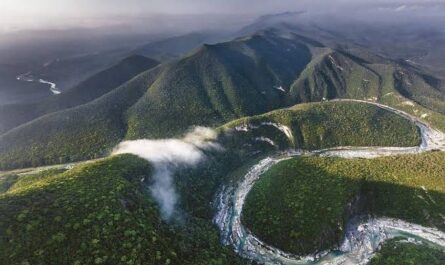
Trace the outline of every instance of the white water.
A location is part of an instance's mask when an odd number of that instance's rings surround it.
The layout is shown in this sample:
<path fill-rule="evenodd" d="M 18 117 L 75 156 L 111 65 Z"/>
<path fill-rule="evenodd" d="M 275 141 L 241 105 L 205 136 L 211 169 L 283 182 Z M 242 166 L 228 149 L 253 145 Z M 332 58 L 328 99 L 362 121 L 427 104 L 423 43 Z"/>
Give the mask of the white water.
<path fill-rule="evenodd" d="M 295 140 L 291 129 L 287 126 L 280 124 L 272 122 L 262 122 L 258 125 L 250 124 L 245 124 L 238 126 L 234 127 L 236 131 L 242 131 L 246 132 L 252 129 L 257 129 L 261 127 L 262 126 L 272 126 L 284 133 L 292 145 L 292 147 L 295 143 Z"/>
<path fill-rule="evenodd" d="M 287 91 L 281 86 L 274 86 L 274 88 L 280 91 L 285 93 Z"/>
<path fill-rule="evenodd" d="M 53 94 L 58 95 L 56 94 L 61 94 L 61 92 L 57 87 L 55 83 L 42 79 L 37 79 L 32 76 L 30 72 L 24 74 L 22 74 L 16 77 L 16 78 L 18 81 L 31 82 L 36 82 L 50 85 L 50 90 Z"/>
<path fill-rule="evenodd" d="M 262 137 L 257 137 L 256 136 L 255 141 L 264 142 L 268 143 L 269 144 L 274 147 L 278 148 L 278 145 L 271 139 L 270 138 L 261 136 Z"/>
<path fill-rule="evenodd" d="M 304 154 L 350 158 L 371 158 L 381 156 L 403 154 L 413 154 L 435 149 L 440 150 L 445 150 L 445 134 L 430 127 L 417 118 L 397 109 L 377 103 L 358 100 L 338 100 L 342 101 L 354 101 L 372 104 L 397 114 L 412 121 L 419 127 L 423 141 L 419 147 L 341 147 L 314 151 L 310 152 L 292 151 L 263 159 L 256 165 L 251 168 L 240 183 L 234 186 L 223 187 L 217 198 L 217 212 L 214 219 L 220 230 L 224 244 L 231 245 L 240 256 L 264 264 L 330 265 L 367 264 L 373 256 L 378 247 L 386 240 L 401 235 L 407 236 L 412 239 L 427 242 L 445 249 L 445 233 L 433 228 L 424 227 L 399 220 L 386 218 L 372 218 L 357 220 L 351 220 L 347 227 L 344 241 L 338 251 L 326 251 L 311 255 L 299 256 L 284 252 L 272 246 L 268 245 L 249 232 L 241 223 L 241 214 L 246 196 L 260 176 L 272 166 L 281 161 L 296 156 Z M 290 139 L 294 139 L 288 133 L 284 132 Z M 249 127 L 244 127 L 239 130 L 247 130 Z"/>

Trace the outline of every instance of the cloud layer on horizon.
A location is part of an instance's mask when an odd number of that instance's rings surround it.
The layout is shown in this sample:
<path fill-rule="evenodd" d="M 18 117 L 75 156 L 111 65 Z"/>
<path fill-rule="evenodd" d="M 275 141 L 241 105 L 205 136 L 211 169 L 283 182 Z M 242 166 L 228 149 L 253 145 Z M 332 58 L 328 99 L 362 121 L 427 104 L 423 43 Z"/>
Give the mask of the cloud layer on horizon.
<path fill-rule="evenodd" d="M 101 26 L 125 22 L 134 23 L 143 18 L 169 14 L 207 14 L 244 17 L 251 18 L 258 15 L 289 11 L 299 11 L 304 10 L 310 13 L 329 13 L 346 16 L 353 15 L 358 12 L 386 12 L 402 13 L 407 12 L 423 15 L 445 16 L 445 2 L 436 0 L 340 0 L 336 1 L 320 0 L 282 0 L 278 1 L 260 0 L 216 0 L 212 1 L 204 0 L 153 0 L 149 1 L 141 0 L 66 0 L 62 1 L 56 0 L 1 0 L 0 5 L 0 24 L 5 28 L 45 27 L 57 25 L 61 27 L 78 25 L 87 26 Z M 208 22 L 209 18 L 202 22 Z"/>

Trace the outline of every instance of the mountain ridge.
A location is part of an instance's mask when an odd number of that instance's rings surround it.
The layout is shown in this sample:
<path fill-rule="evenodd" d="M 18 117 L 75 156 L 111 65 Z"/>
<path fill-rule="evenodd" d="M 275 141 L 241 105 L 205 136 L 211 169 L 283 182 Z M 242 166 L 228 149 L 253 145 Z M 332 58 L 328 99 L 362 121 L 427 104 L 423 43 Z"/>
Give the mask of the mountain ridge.
<path fill-rule="evenodd" d="M 444 129 L 441 100 L 434 97 L 440 92 L 423 80 L 421 73 L 403 67 L 392 61 L 384 61 L 369 54 L 363 59 L 354 54 L 324 46 L 320 43 L 291 32 L 284 32 L 271 29 L 223 43 L 203 45 L 191 54 L 142 73 L 128 82 L 87 104 L 45 116 L 19 127 L 0 137 L 0 160 L 6 165 L 15 159 L 25 166 L 47 164 L 59 157 L 64 161 L 73 161 L 98 157 L 105 154 L 122 139 L 157 138 L 175 137 L 182 134 L 191 126 L 206 126 L 215 127 L 237 118 L 259 114 L 300 103 L 339 98 L 349 98 L 371 100 L 398 107 L 432 123 Z M 409 83 L 422 84 L 423 98 L 414 93 L 410 95 L 401 95 L 395 83 L 400 79 L 402 85 L 415 92 L 418 88 Z M 69 151 L 69 145 L 78 142 L 91 142 L 90 146 L 83 145 L 80 151 Z M 393 74 L 400 68 L 408 77 L 402 80 Z M 49 132 L 54 132 L 53 140 L 42 136 Z M 81 124 L 87 128 L 84 132 L 77 129 Z M 54 150 L 58 145 L 63 146 L 58 152 Z M 30 145 L 34 151 L 26 153 Z M 72 132 L 78 132 L 77 138 Z M 67 128 L 61 127 L 62 122 Z"/>

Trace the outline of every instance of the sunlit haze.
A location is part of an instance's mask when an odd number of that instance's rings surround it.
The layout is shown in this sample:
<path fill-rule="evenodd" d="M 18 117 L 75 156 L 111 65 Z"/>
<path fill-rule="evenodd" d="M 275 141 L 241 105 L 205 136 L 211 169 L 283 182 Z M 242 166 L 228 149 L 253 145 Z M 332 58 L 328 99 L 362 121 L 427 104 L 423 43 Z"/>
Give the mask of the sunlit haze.
<path fill-rule="evenodd" d="M 116 0 L 0 0 L 0 30 L 5 31 L 28 29 L 40 29 L 44 28 L 57 29 L 69 27 L 93 27 L 135 23 L 134 20 L 166 14 L 190 14 L 194 15 L 198 14 L 241 15 L 249 17 L 254 15 L 277 12 L 290 11 L 330 12 L 340 14 L 348 10 L 362 11 L 377 10 L 389 10 L 393 12 L 411 12 L 419 16 L 428 11 L 428 16 L 439 16 L 444 15 L 444 1 L 416 0 L 398 1 L 400 0 L 376 1 L 353 0 L 325 1 L 318 0 L 312 1 L 304 0 L 300 1 L 290 0 L 271 1 L 265 0 L 257 0 L 254 4 L 246 0 L 192 0 L 188 1 L 174 0 L 128 0 L 124 1 Z"/>

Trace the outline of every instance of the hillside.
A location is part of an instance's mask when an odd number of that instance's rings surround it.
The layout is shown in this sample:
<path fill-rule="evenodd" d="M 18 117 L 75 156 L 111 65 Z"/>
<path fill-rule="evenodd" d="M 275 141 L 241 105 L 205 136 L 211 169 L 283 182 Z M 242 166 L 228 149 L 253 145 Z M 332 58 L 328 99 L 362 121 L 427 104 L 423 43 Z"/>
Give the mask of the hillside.
<path fill-rule="evenodd" d="M 123 60 L 117 64 L 90 77 L 71 89 L 59 95 L 53 96 L 35 103 L 29 104 L 5 105 L 0 107 L 0 134 L 1 134 L 19 125 L 46 114 L 66 109 L 87 103 L 103 95 L 129 80 L 138 74 L 156 66 L 158 63 L 151 59 L 140 56 L 132 56 Z"/>
<path fill-rule="evenodd" d="M 276 110 L 268 113 L 256 116 L 243 118 L 233 121 L 220 128 L 228 136 L 227 144 L 236 147 L 245 146 L 255 149 L 262 146 L 272 150 L 277 148 L 282 149 L 293 148 L 309 150 L 326 148 L 338 146 L 419 146 L 421 141 L 419 131 L 414 124 L 404 118 L 390 112 L 369 104 L 353 102 L 325 102 L 321 103 L 299 104 L 289 108 Z M 283 125 L 288 127 L 291 135 L 287 135 L 283 128 L 278 128 Z M 272 141 L 268 143 L 265 139 Z"/>
<path fill-rule="evenodd" d="M 216 228 L 211 223 L 214 213 L 214 206 L 210 203 L 220 185 L 232 179 L 232 172 L 241 166 L 248 165 L 250 160 L 236 149 L 227 146 L 226 152 L 209 154 L 206 162 L 194 168 L 181 168 L 175 175 L 175 185 L 180 197 L 180 207 L 184 212 L 184 220 L 176 224 L 162 221 L 157 204 L 147 192 L 145 185 L 151 183 L 152 166 L 146 162 L 133 156 L 112 157 L 76 167 L 67 171 L 58 169 L 25 175 L 3 175 L 0 179 L 0 212 L 5 213 L 0 222 L 0 231 L 5 231 L 0 237 L 0 247 L 8 251 L 0 253 L 0 263 L 21 263 L 40 264 L 79 263 L 116 264 L 123 262 L 138 264 L 245 264 L 228 248 L 222 247 Z M 291 109 L 274 111 L 269 114 L 250 118 L 250 121 L 264 121 L 270 117 L 270 121 L 286 121 L 280 113 L 291 112 L 295 115 L 285 115 L 294 125 L 298 122 L 309 124 L 313 117 L 333 117 L 334 122 L 323 125 L 323 118 L 311 125 L 327 129 L 346 126 L 350 120 L 341 118 L 346 116 L 375 118 L 378 130 L 382 136 L 374 140 L 375 130 L 363 131 L 369 124 L 365 121 L 357 125 L 358 129 L 349 135 L 354 143 L 370 141 L 377 144 L 387 141 L 407 144 L 418 141 L 417 129 L 408 122 L 395 115 L 366 104 L 338 102 L 299 105 Z M 150 72 L 152 77 L 157 75 L 153 70 L 132 80 L 142 87 L 150 86 Z M 122 86 L 114 97 L 121 99 L 130 91 L 128 87 Z M 396 136 L 394 130 L 401 127 L 412 131 L 413 136 L 407 138 L 408 132 Z M 93 102 L 91 108 L 105 104 L 102 98 Z M 72 138 L 85 139 L 75 128 Z M 113 99 L 112 95 L 107 95 L 110 105 Z M 223 126 L 228 128 L 242 120 Z M 73 150 L 68 148 L 59 154 Z M 126 102 L 138 97 L 136 95 Z M 93 120 L 92 124 L 99 123 Z"/>
<path fill-rule="evenodd" d="M 311 157 L 295 158 L 278 163 L 263 175 L 247 196 L 243 213 L 243 222 L 253 233 L 266 242 L 292 253 L 311 253 L 318 250 L 330 248 L 337 245 L 341 240 L 346 223 L 352 214 L 369 213 L 376 216 L 383 216 L 402 219 L 414 223 L 436 227 L 445 231 L 442 215 L 445 211 L 445 167 L 445 156 L 443 152 L 434 152 L 418 155 L 409 155 L 393 157 L 383 157 L 369 160 Z"/>
<path fill-rule="evenodd" d="M 145 94 L 132 108 L 129 112 L 129 125 L 128 138 L 132 139 L 142 137 L 157 138 L 177 135 L 192 125 L 205 125 L 210 126 L 220 124 L 242 116 L 260 114 L 285 105 L 286 92 L 278 88 L 287 88 L 311 60 L 310 44 L 296 36 L 282 37 L 266 32 L 224 43 L 212 45 L 205 45 L 193 54 L 165 66 L 163 72 Z"/>
<path fill-rule="evenodd" d="M 314 56 L 312 63 L 295 83 L 291 91 L 291 97 L 298 102 L 317 101 L 323 97 L 327 98 L 338 97 L 352 97 L 389 102 L 405 107 L 404 102 L 408 100 L 415 105 L 411 110 L 411 114 L 416 114 L 412 110 L 418 111 L 420 116 L 425 116 L 425 120 L 445 132 L 444 104 L 445 94 L 443 67 L 440 62 L 443 57 L 443 43 L 445 39 L 442 32 L 435 29 L 430 29 L 426 32 L 409 24 L 392 25 L 373 23 L 369 24 L 362 21 L 354 21 L 354 27 L 350 25 L 351 21 L 329 18 L 321 16 L 316 19 L 304 12 L 286 12 L 261 17 L 237 33 L 242 35 L 251 34 L 257 31 L 272 28 L 276 31 L 289 32 L 310 38 L 333 50 L 328 53 L 323 53 L 323 57 Z M 387 100 L 387 93 L 402 95 L 403 99 L 393 99 Z"/>
<path fill-rule="evenodd" d="M 325 99 L 350 98 L 379 102 L 405 111 L 425 121 L 440 130 L 445 131 L 445 94 L 442 90 L 440 80 L 430 75 L 421 69 L 382 58 L 362 49 L 355 50 L 353 54 L 344 51 L 322 48 L 289 89 L 289 102 L 295 103 L 320 101 Z"/>
<path fill-rule="evenodd" d="M 154 138 L 175 136 L 181 134 L 192 125 L 218 125 L 238 117 L 266 112 L 284 105 L 284 92 L 276 88 L 289 85 L 310 60 L 311 55 L 307 44 L 298 39 L 280 38 L 274 35 L 260 34 L 251 37 L 217 45 L 206 45 L 190 56 L 159 67 L 154 71 L 148 72 L 90 103 L 42 117 L 15 129 L 0 137 L 0 145 L 2 165 L 22 165 L 25 160 L 27 165 L 59 161 L 60 155 L 76 160 L 88 158 L 97 154 L 102 154 L 124 137 L 131 138 L 149 137 Z M 122 87 L 134 94 L 131 101 L 123 103 L 128 95 L 123 95 L 123 99 L 115 96 Z M 84 143 L 89 151 L 88 155 L 78 147 L 78 142 Z M 151 82 L 139 82 L 144 76 L 150 76 Z M 82 125 L 90 129 L 81 131 Z M 110 111 L 111 105 L 119 106 Z M 53 150 L 60 149 L 55 155 Z M 88 139 L 81 136 L 88 134 Z"/>
<path fill-rule="evenodd" d="M 315 41 L 292 33 L 273 30 L 266 30 L 248 37 L 239 38 L 229 42 L 203 46 L 187 56 L 159 66 L 154 71 L 149 71 L 113 90 L 109 87 L 100 93 L 110 92 L 86 104 L 44 116 L 0 136 L 0 159 L 2 167 L 17 167 L 86 159 L 102 155 L 122 139 L 157 138 L 175 137 L 182 134 L 191 126 L 201 125 L 215 127 L 241 117 L 256 115 L 297 103 L 319 101 L 325 98 L 354 98 L 380 102 L 406 111 L 445 131 L 445 116 L 441 114 L 443 103 L 440 90 L 436 89 L 437 80 L 412 67 L 407 67 L 368 53 L 361 52 L 365 60 L 343 51 L 326 47 Z M 41 108 L 59 108 L 58 104 L 49 102 Z M 118 95 L 122 89 L 130 91 L 131 96 L 123 92 L 121 99 Z M 78 99 L 72 96 L 76 103 L 88 101 L 84 98 Z M 88 130 L 80 131 L 80 125 L 87 126 Z M 13 114 L 6 117 L 19 117 L 23 114 Z M 150 81 L 139 81 L 149 76 Z"/>
<path fill-rule="evenodd" d="M 392 62 L 383 64 L 374 58 L 370 58 L 366 55 L 367 59 L 372 59 L 376 61 L 367 61 L 348 53 L 337 51 L 330 51 L 322 54 L 307 67 L 298 80 L 294 83 L 290 89 L 290 95 L 293 101 L 299 102 L 318 101 L 323 99 L 344 98 L 348 98 L 367 99 L 379 101 L 388 93 L 396 93 L 422 106 L 430 109 L 441 114 L 445 114 L 445 94 L 440 89 L 440 81 L 437 79 L 417 69 Z"/>
<path fill-rule="evenodd" d="M 317 149 L 335 146 L 416 146 L 420 144 L 420 137 L 419 132 L 415 125 L 403 118 L 369 104 L 348 102 L 328 102 L 298 105 L 291 108 L 273 111 L 263 115 L 239 119 L 229 123 L 221 127 L 221 140 L 225 145 L 237 149 L 241 146 L 250 146 L 247 151 L 257 150 L 257 148 L 268 150 L 291 148 Z M 144 92 L 143 88 L 154 82 L 158 69 L 153 70 L 139 76 L 127 84 L 99 99 L 83 106 L 49 115 L 36 120 L 31 123 L 16 129 L 0 137 L 0 147 L 4 151 L 0 158 L 0 168 L 11 168 L 35 166 L 45 164 L 52 164 L 96 158 L 105 155 L 120 141 L 125 137 L 127 124 L 126 119 L 126 112 Z M 233 133 L 233 127 L 250 125 L 255 126 L 265 122 L 272 122 L 287 126 L 291 129 L 293 136 L 292 142 L 274 126 L 263 126 L 245 133 L 241 131 Z M 258 136 L 269 137 L 278 146 L 273 146 L 263 141 L 257 141 Z M 142 88 L 137 91 L 135 87 Z"/>
<path fill-rule="evenodd" d="M 140 75 L 103 96 L 89 103 L 73 108 L 49 114 L 18 127 L 0 136 L 1 164 L 0 168 L 16 168 L 83 160 L 104 156 L 118 143 L 125 137 L 126 121 L 125 112 L 131 106 L 145 93 L 145 89 L 155 80 L 157 69 Z"/>
<path fill-rule="evenodd" d="M 175 186 L 181 198 L 179 205 L 184 217 L 179 223 L 166 223 L 161 218 L 157 204 L 147 192 L 146 185 L 150 184 L 153 167 L 145 161 L 129 155 L 113 157 L 77 166 L 72 170 L 54 169 L 37 173 L 28 173 L 23 175 L 5 174 L 0 177 L 0 212 L 4 213 L 0 222 L 0 247 L 8 251 L 0 252 L 0 263 L 12 264 L 26 262 L 33 264 L 88 263 L 107 264 L 118 264 L 122 262 L 138 264 L 244 264 L 230 248 L 222 247 L 216 228 L 211 222 L 214 215 L 214 205 L 210 203 L 223 183 L 236 180 L 234 172 L 249 166 L 252 160 L 236 150 L 228 147 L 225 152 L 208 153 L 206 162 L 194 168 L 181 168 L 175 175 Z M 308 104 L 302 109 L 294 112 L 325 112 L 339 117 L 356 112 L 361 112 L 371 116 L 382 116 L 391 119 L 391 113 L 380 113 L 367 105 L 350 107 L 345 103 L 334 102 L 325 104 Z M 359 130 L 349 136 L 354 139 L 358 139 Z M 435 161 L 437 157 L 429 157 L 423 161 Z M 391 128 L 387 128 L 383 135 L 390 133 Z M 405 126 L 397 123 L 391 126 Z M 370 140 L 366 133 L 364 140 Z M 442 165 L 442 159 L 436 163 Z"/>
<path fill-rule="evenodd" d="M 445 265 L 445 0 L 275 1 L 174 0 L 152 1 L 0 0 L 0 99 L 0 265 Z"/>
<path fill-rule="evenodd" d="M 0 249 L 0 264 L 154 264 L 177 265 L 232 264 L 241 264 L 240 258 L 220 244 L 217 232 L 209 220 L 192 217 L 185 218 L 182 224 L 170 224 L 163 221 L 160 216 L 157 205 L 148 193 L 145 184 L 150 182 L 152 167 L 145 161 L 130 155 L 108 158 L 91 164 L 79 166 L 69 171 L 46 171 L 36 174 L 18 176 L 6 191 L 0 192 Z M 0 187 L 4 184 L 0 177 Z M 145 178 L 147 182 L 141 182 L 141 178 Z"/>

